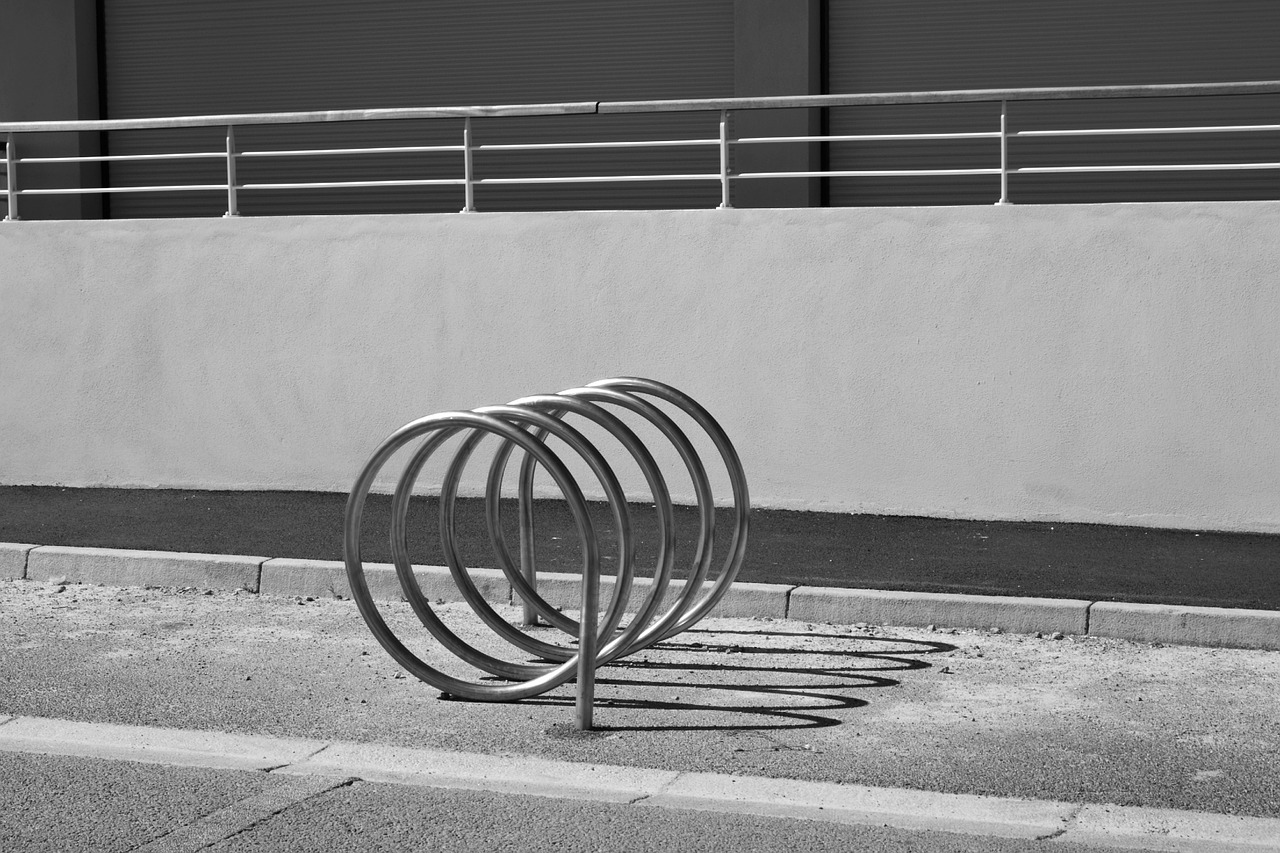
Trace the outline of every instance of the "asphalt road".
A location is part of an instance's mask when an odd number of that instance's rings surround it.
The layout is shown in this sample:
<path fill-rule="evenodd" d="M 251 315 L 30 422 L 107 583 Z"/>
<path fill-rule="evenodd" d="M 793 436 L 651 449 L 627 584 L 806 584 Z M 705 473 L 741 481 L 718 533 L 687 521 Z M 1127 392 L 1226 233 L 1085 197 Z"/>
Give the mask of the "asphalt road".
<path fill-rule="evenodd" d="M 1124 601 L 1280 610 L 1280 535 L 1160 530 L 1149 528 L 1030 522 L 991 522 L 756 509 L 753 513 L 749 547 L 740 580 L 766 583 Z M 0 486 L 0 542 L 341 560 L 341 531 L 345 494 L 305 492 L 249 492 Z M 539 506 L 539 558 L 545 569 L 560 561 L 577 566 L 577 538 L 559 502 L 543 502 Z M 414 503 L 411 545 L 416 563 L 443 564 L 435 534 L 435 503 L 424 497 Z M 462 500 L 458 527 L 464 555 L 472 566 L 492 565 L 477 500 Z M 363 555 L 371 561 L 387 561 L 385 499 L 372 498 Z M 655 540 L 653 515 L 637 508 L 634 519 L 642 557 Z M 678 514 L 678 530 L 693 530 L 687 507 Z"/>

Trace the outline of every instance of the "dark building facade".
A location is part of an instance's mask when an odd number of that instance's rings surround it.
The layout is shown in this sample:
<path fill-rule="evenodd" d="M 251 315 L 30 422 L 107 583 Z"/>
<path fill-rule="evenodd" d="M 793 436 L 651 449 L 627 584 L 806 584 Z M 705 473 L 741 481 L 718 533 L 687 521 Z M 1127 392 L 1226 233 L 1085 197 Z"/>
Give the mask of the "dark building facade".
<path fill-rule="evenodd" d="M 533 3 L 516 0 L 20 0 L 0 54 L 0 121 L 144 117 L 418 106 L 741 97 L 776 95 L 1280 80 L 1280 5 L 1269 0 L 1076 0 L 1051 4 L 998 0 L 562 0 Z M 1013 197 L 1020 203 L 1278 198 L 1280 170 L 1019 176 Z M 1280 95 L 1075 102 L 1017 102 L 1009 110 L 1010 129 L 1277 123 Z M 997 198 L 990 175 L 743 180 L 734 184 L 735 206 L 989 204 Z M 733 136 L 889 134 L 986 131 L 999 127 L 998 103 L 739 112 L 733 116 Z M 897 140 L 735 148 L 732 164 L 737 171 L 979 168 L 994 165 L 990 140 Z M 1020 163 L 1080 164 L 1272 161 L 1280 133 L 1011 140 Z M 477 187 L 480 210 L 711 207 L 719 201 L 719 187 L 706 181 Z M 483 119 L 475 124 L 476 143 L 705 138 L 716 133 L 715 113 Z M 688 147 L 634 151 L 477 151 L 476 169 L 488 176 L 591 175 L 607 170 L 659 175 L 715 172 L 716 149 Z M 242 150 L 379 147 L 457 143 L 460 119 L 250 127 L 236 131 Z M 245 214 L 451 211 L 460 208 L 459 188 L 370 188 L 244 192 L 240 204 Z M 238 180 L 293 182 L 457 175 L 457 153 L 423 152 L 352 157 L 245 158 Z M 62 206 L 62 215 L 125 217 L 217 215 L 225 201 L 207 193 L 118 193 L 105 200 L 33 199 L 23 216 L 38 217 L 40 204 Z M 161 151 L 216 151 L 224 145 L 221 128 L 51 136 L 34 143 L 52 150 L 127 155 Z M 225 181 L 217 160 L 160 164 L 117 161 L 53 175 L 50 180 L 131 186 Z"/>

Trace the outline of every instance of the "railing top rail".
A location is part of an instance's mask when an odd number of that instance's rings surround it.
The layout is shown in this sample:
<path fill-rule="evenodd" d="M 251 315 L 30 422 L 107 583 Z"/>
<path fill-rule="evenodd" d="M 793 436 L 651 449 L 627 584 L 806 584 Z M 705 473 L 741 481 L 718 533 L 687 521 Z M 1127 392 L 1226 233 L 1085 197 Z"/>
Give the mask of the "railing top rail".
<path fill-rule="evenodd" d="M 100 131 L 212 126 L 311 123 L 502 116 L 521 116 L 594 114 L 599 103 L 591 101 L 547 104 L 473 106 L 419 107 L 239 114 L 123 119 L 26 122 L 0 122 L 0 133 L 18 132 Z"/>
<path fill-rule="evenodd" d="M 238 125 L 340 122 L 378 120 L 585 114 L 603 114 L 829 107 L 905 104 L 1078 99 L 1215 96 L 1280 93 L 1280 80 L 1225 83 L 955 90 L 908 92 L 634 101 L 594 101 L 519 105 L 459 106 L 239 114 L 103 120 L 0 122 L 0 133 L 121 130 Z"/>

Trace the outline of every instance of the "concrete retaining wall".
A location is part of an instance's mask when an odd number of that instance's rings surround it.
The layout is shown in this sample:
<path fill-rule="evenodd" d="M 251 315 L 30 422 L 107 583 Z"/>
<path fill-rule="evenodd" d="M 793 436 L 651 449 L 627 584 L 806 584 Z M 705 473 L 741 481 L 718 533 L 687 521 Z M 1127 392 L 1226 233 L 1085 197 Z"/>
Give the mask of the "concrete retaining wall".
<path fill-rule="evenodd" d="M 691 392 L 719 418 L 740 449 L 755 503 L 775 507 L 997 519 L 1034 519 L 1280 532 L 1280 287 L 1280 203 L 1210 204 L 498 214 L 147 221 L 19 222 L 0 225 L 0 479 L 2 483 L 345 490 L 376 443 L 393 428 L 427 413 L 499 402 L 618 374 L 653 376 Z"/>

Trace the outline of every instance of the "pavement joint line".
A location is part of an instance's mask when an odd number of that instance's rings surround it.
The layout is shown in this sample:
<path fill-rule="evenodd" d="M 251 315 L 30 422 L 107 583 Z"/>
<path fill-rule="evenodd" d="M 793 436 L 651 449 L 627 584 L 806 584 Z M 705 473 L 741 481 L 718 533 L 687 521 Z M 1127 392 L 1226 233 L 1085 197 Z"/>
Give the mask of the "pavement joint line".
<path fill-rule="evenodd" d="M 234 835 L 302 801 L 359 781 L 487 791 L 635 805 L 644 808 L 688 809 L 850 824 L 1154 850 L 1181 850 L 1208 853 L 1280 851 L 1280 819 L 1101 804 L 1047 801 L 685 771 L 668 771 L 538 758 L 524 755 L 491 755 L 331 741 L 311 741 L 224 733 L 19 717 L 0 727 L 0 750 L 83 756 L 231 770 L 226 755 L 210 752 L 210 747 L 256 755 L 276 741 L 283 745 L 273 752 L 294 756 L 269 775 L 298 778 L 240 801 L 189 826 L 189 832 L 165 836 L 143 849 L 150 853 L 185 853 Z M 169 744 L 168 752 L 146 748 L 155 743 Z"/>
<path fill-rule="evenodd" d="M 26 543 L 14 543 L 0 542 L 0 578 L 16 579 L 21 580 L 27 578 L 30 552 L 38 546 Z"/>
<path fill-rule="evenodd" d="M 303 758 L 303 760 L 309 760 L 319 755 L 329 748 L 331 744 L 326 742 L 321 745 L 314 751 Z M 289 765 L 281 765 L 285 767 Z"/>
<path fill-rule="evenodd" d="M 1280 650 L 1280 611 L 1255 610 L 1117 602 L 761 584 L 735 584 L 720 604 L 719 615 L 755 616 L 837 624 L 865 623 L 917 627 L 930 625 L 981 630 L 995 628 L 1011 633 L 1057 632 L 1144 642 Z M 101 583 L 114 586 L 197 586 L 245 589 L 256 594 L 311 595 L 318 576 L 307 570 L 344 572 L 339 561 L 315 561 L 278 558 L 0 543 L 0 552 L 21 552 L 26 558 L 22 573 L 25 580 Z M 442 567 L 422 566 L 423 577 L 448 571 Z M 509 583 L 502 587 L 501 600 L 516 601 Z M 496 571 L 477 569 L 495 579 Z M 289 564 L 290 574 L 279 564 Z"/>
<path fill-rule="evenodd" d="M 136 849 L 133 853 L 196 853 L 220 842 L 241 834 L 298 804 L 336 789 L 352 784 L 353 779 L 325 779 L 317 777 L 294 777 L 208 814 Z"/>
<path fill-rule="evenodd" d="M 1078 819 L 1083 808 L 1083 804 L 1077 804 L 1065 818 L 1062 827 L 1045 835 L 1036 837 L 1034 840 L 1039 841 L 1050 841 L 1059 839 L 1068 832 L 1071 827 Z"/>

